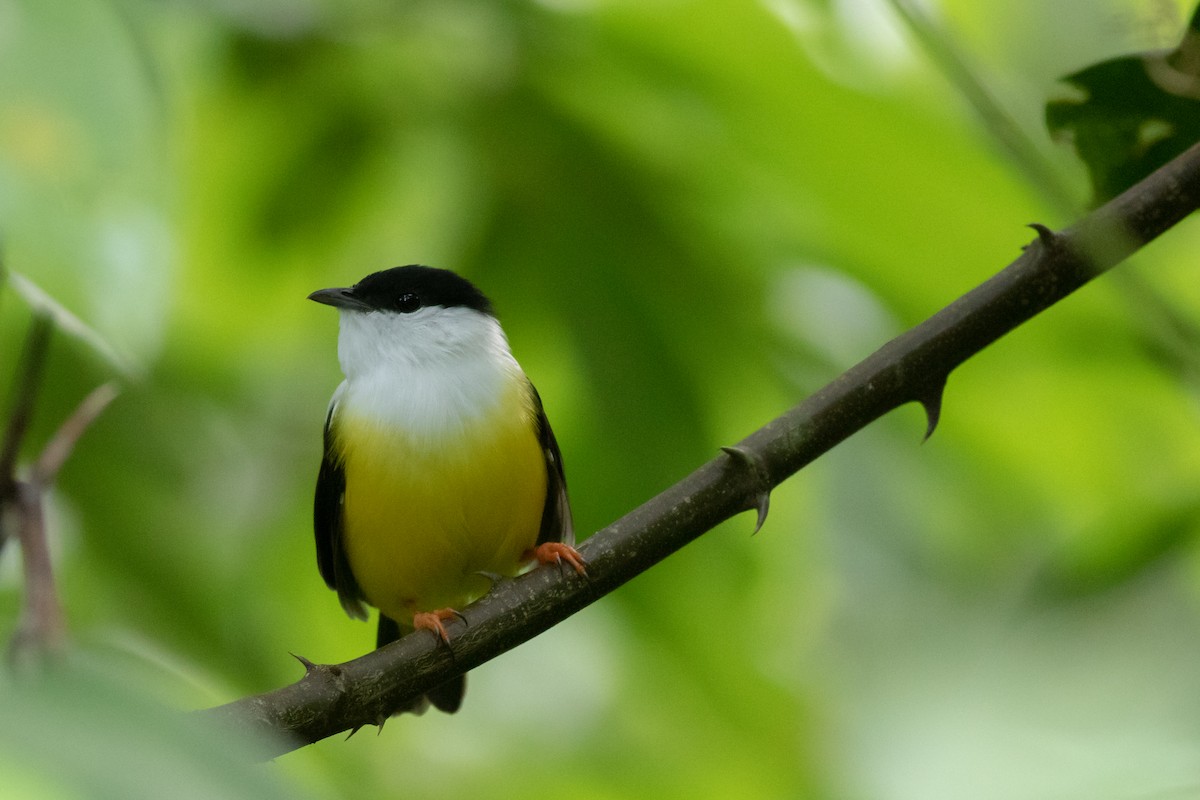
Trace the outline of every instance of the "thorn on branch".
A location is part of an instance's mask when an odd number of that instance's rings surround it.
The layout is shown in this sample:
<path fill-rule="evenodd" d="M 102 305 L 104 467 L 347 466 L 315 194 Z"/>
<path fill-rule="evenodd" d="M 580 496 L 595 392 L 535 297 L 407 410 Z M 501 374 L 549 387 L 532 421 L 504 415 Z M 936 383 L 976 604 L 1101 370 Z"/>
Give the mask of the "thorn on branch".
<path fill-rule="evenodd" d="M 1046 226 L 1040 223 L 1031 223 L 1027 226 L 1031 228 L 1037 233 L 1039 243 L 1045 248 L 1049 250 L 1056 248 L 1059 243 L 1059 237 L 1056 233 Z"/>
<path fill-rule="evenodd" d="M 926 390 L 917 400 L 922 406 L 926 414 L 927 420 L 927 426 L 921 443 L 928 441 L 935 431 L 940 420 L 945 384 L 946 379 L 942 378 L 934 385 Z"/>
<path fill-rule="evenodd" d="M 760 456 L 743 448 L 734 446 L 723 446 L 719 448 L 735 461 L 747 467 L 752 471 L 753 477 L 758 489 L 753 498 L 753 503 L 747 508 L 755 508 L 757 512 L 757 519 L 755 527 L 751 535 L 757 534 L 765 522 L 769 511 L 771 485 L 769 472 L 765 463 Z"/>
<path fill-rule="evenodd" d="M 305 674 L 308 675 L 318 668 L 316 664 L 303 656 L 295 653 L 289 653 L 305 668 Z"/>

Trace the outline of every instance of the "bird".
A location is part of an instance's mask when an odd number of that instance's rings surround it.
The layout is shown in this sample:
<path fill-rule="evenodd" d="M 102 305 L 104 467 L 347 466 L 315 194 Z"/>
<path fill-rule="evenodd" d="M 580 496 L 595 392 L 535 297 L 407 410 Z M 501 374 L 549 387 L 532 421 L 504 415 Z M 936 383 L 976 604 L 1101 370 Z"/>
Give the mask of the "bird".
<path fill-rule="evenodd" d="M 586 576 L 586 562 L 574 546 L 574 531 L 561 452 L 537 391 L 515 358 L 490 301 L 474 284 L 452 271 L 414 264 L 371 273 L 350 287 L 317 290 L 308 298 L 339 310 L 338 358 L 344 379 L 334 392 L 325 417 L 323 454 L 314 497 L 314 526 L 318 572 L 351 618 L 368 619 L 367 605 L 379 609 L 376 648 L 414 630 L 430 630 L 446 647 L 451 644 L 445 621 L 462 615 L 459 610 L 485 594 L 497 578 L 516 575 L 528 562 L 558 563 Z M 466 676 L 459 676 L 433 688 L 406 710 L 422 713 L 429 705 L 451 714 L 461 706 Z"/>

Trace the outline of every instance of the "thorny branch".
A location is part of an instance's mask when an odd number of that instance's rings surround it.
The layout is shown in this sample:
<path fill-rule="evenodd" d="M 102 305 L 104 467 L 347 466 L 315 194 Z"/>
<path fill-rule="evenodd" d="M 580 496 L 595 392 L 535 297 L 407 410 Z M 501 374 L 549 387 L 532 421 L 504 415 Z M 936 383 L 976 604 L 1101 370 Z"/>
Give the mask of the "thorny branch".
<path fill-rule="evenodd" d="M 467 624 L 454 622 L 452 652 L 420 632 L 342 665 L 316 665 L 303 659 L 305 677 L 292 685 L 201 712 L 206 718 L 275 738 L 274 752 L 281 754 L 336 733 L 379 722 L 427 690 L 526 641 L 638 575 L 711 528 L 741 511 L 758 508 L 761 520 L 770 490 L 808 463 L 888 411 L 913 401 L 923 404 L 928 416 L 927 437 L 935 429 L 949 372 L 988 345 L 1112 267 L 1200 207 L 1200 143 L 1074 225 L 1057 233 L 1036 224 L 1037 238 L 1003 271 L 886 345 L 791 410 L 754 433 L 661 494 L 589 538 L 580 548 L 589 565 L 586 579 L 547 566 L 501 584 L 464 612 Z"/>

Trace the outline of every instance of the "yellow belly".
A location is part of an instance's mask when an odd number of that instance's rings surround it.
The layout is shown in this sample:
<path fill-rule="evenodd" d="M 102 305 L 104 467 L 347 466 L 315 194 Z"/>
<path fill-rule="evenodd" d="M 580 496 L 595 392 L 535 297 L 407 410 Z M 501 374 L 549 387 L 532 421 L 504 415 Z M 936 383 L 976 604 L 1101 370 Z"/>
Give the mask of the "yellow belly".
<path fill-rule="evenodd" d="M 546 491 L 546 467 L 531 421 L 524 414 L 501 422 L 482 423 L 435 447 L 417 446 L 402 432 L 385 431 L 373 423 L 348 416 L 337 421 L 337 436 L 345 470 L 344 543 L 351 569 L 368 602 L 402 624 L 410 624 L 414 612 L 461 607 L 486 593 L 491 582 L 479 572 L 513 575 L 520 568 L 522 553 L 536 544 Z"/>

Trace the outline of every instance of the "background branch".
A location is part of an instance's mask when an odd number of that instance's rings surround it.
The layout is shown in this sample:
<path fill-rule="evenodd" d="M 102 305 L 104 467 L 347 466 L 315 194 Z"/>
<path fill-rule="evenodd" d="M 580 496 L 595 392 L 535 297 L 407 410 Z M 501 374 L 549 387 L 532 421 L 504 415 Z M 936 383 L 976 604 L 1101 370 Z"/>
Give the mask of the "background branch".
<path fill-rule="evenodd" d="M 6 523 L 15 520 L 16 533 L 21 549 L 24 595 L 21 621 L 9 645 L 9 657 L 15 662 L 38 659 L 61 650 L 65 642 L 65 623 L 53 576 L 53 564 L 45 527 L 44 496 L 82 434 L 118 393 L 114 384 L 107 383 L 92 391 L 56 432 L 42 451 L 26 479 L 17 478 L 17 464 L 22 444 L 28 431 L 45 367 L 54 321 L 48 313 L 34 313 L 14 382 L 14 396 L 0 451 L 0 547 L 6 540 Z"/>
<path fill-rule="evenodd" d="M 28 332 L 17 373 L 8 421 L 0 448 L 0 502 L 15 495 L 15 471 L 20 449 L 32 417 L 34 403 L 44 369 L 46 355 L 53 326 L 52 318 L 44 314 L 35 314 Z"/>
<path fill-rule="evenodd" d="M 1196 145 L 1121 195 L 1059 234 L 1037 225 L 1038 238 L 1006 269 L 914 328 L 896 338 L 813 395 L 669 489 L 589 538 L 581 548 L 590 565 L 587 580 L 546 566 L 502 584 L 464 612 L 468 625 L 452 622 L 453 652 L 436 645 L 431 636 L 416 634 L 342 665 L 314 665 L 305 661 L 306 676 L 290 686 L 201 712 L 204 717 L 278 738 L 275 754 L 376 721 L 455 673 L 466 671 L 529 639 L 636 576 L 708 530 L 742 510 L 764 507 L 768 491 L 827 450 L 891 409 L 916 400 L 927 409 L 930 434 L 937 422 L 943 388 L 950 372 L 975 353 L 1116 264 L 1200 207 L 1200 145 Z"/>
<path fill-rule="evenodd" d="M 59 428 L 45 446 L 35 463 L 31 480 L 41 488 L 49 486 L 54 480 L 83 434 L 117 396 L 119 392 L 117 385 L 111 381 L 98 387 L 88 394 L 71 415 Z"/>
<path fill-rule="evenodd" d="M 31 421 L 38 389 L 43 375 L 53 324 L 48 314 L 34 314 L 14 381 L 14 395 L 3 440 L 0 444 L 0 544 L 7 540 L 7 520 L 16 520 L 16 533 L 21 549 L 25 596 L 21 622 L 10 644 L 10 655 L 14 660 L 28 653 L 58 651 L 63 644 L 65 627 L 53 582 L 51 561 L 46 538 L 40 489 L 32 482 L 17 480 L 16 469 L 20 450 Z"/>

